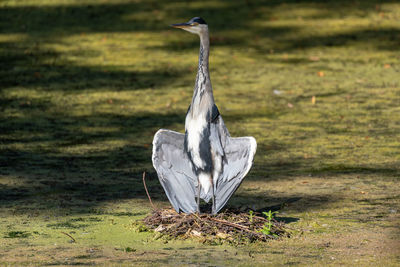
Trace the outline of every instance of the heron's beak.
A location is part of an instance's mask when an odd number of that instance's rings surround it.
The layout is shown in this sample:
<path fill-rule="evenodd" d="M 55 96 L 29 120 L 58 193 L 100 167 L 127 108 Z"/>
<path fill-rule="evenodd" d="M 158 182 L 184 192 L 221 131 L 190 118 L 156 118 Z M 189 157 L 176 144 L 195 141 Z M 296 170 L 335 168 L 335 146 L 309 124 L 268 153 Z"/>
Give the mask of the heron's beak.
<path fill-rule="evenodd" d="M 170 25 L 171 27 L 178 28 L 186 28 L 191 27 L 191 24 L 187 23 L 177 23 L 179 24 L 174 24 Z"/>

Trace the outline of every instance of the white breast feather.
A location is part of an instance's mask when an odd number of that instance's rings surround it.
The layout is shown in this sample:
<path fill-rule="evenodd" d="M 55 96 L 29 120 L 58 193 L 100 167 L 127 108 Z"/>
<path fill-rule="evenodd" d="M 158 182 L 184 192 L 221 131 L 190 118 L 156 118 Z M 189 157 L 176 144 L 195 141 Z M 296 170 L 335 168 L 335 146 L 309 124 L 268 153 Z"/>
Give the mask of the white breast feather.
<path fill-rule="evenodd" d="M 208 194 L 210 192 L 211 186 L 211 179 L 210 174 L 202 172 L 199 175 L 199 181 L 203 190 L 204 190 L 205 194 Z"/>
<path fill-rule="evenodd" d="M 188 150 L 192 157 L 192 160 L 196 167 L 200 168 L 204 168 L 206 163 L 202 161 L 200 155 L 200 146 L 201 136 L 204 131 L 204 128 L 208 127 L 207 126 L 207 122 L 204 114 L 201 114 L 194 119 L 189 114 L 186 118 L 185 124 L 185 128 L 187 133 L 187 140 Z"/>

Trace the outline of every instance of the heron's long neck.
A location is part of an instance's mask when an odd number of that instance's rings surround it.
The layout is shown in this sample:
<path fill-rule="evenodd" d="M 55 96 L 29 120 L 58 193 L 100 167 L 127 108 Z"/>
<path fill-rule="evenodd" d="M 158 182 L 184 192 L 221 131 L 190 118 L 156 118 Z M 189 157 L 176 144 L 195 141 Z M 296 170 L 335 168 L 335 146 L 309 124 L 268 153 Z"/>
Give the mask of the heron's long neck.
<path fill-rule="evenodd" d="M 209 36 L 208 32 L 206 32 L 201 35 L 200 36 L 200 48 L 199 55 L 198 74 L 199 72 L 203 72 L 203 73 L 208 80 L 209 78 L 209 68 L 208 70 L 209 64 L 209 51 L 210 47 Z"/>
<path fill-rule="evenodd" d="M 209 36 L 208 32 L 205 32 L 200 35 L 200 45 L 199 58 L 198 69 L 194 91 L 192 102 L 193 106 L 199 105 L 202 97 L 207 91 L 212 97 L 212 90 L 209 72 L 209 51 L 210 47 L 209 40 Z"/>

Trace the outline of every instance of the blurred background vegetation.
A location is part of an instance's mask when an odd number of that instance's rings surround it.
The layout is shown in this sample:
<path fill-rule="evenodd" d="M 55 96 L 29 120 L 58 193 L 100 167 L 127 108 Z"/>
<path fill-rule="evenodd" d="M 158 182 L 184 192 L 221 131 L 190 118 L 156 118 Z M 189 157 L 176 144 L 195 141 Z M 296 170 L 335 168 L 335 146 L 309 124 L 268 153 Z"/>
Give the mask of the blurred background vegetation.
<path fill-rule="evenodd" d="M 186 21 L 195 16 L 202 16 L 209 23 L 211 43 L 210 69 L 216 102 L 231 134 L 235 136 L 252 135 L 258 140 L 258 148 L 253 169 L 229 204 L 234 207 L 259 209 L 276 206 L 289 206 L 286 211 L 302 227 L 318 217 L 307 217 L 308 212 L 332 210 L 329 216 L 358 216 L 364 220 L 371 214 L 396 216 L 399 205 L 398 180 L 400 173 L 400 53 L 400 5 L 398 1 L 374 0 L 358 1 L 276 0 L 209 1 L 72 0 L 1 0 L 0 6 L 0 211 L 4 216 L 0 229 L 5 236 L 18 230 L 31 231 L 33 224 L 38 229 L 36 238 L 26 236 L 28 244 L 47 244 L 51 238 L 65 238 L 53 233 L 54 225 L 71 229 L 71 216 L 101 214 L 100 220 L 108 222 L 108 216 L 121 216 L 127 220 L 145 215 L 149 210 L 141 179 L 142 172 L 147 171 L 150 192 L 157 205 L 168 206 L 167 200 L 151 165 L 151 144 L 154 133 L 161 127 L 183 132 L 185 114 L 192 95 L 198 52 L 198 37 L 170 28 L 169 24 Z M 20 248 L 17 241 L 6 239 L 9 251 Z M 91 243 L 102 244 L 98 235 L 93 234 Z M 99 221 L 86 219 L 86 228 Z M 43 216 L 49 216 L 50 223 L 45 227 Z M 124 238 L 126 233 L 120 229 L 118 238 Z M 120 242 L 110 238 L 105 244 Z M 368 229 L 358 224 L 356 229 Z M 397 236 L 392 230 L 387 236 Z M 333 232 L 346 226 L 339 225 Z"/>

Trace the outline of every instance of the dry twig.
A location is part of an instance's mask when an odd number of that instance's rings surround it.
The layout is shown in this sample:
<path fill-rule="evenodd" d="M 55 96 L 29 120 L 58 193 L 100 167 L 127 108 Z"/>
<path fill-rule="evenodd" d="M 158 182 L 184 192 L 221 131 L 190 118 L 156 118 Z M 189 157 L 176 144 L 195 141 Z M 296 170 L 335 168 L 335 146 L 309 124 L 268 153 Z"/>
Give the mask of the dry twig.
<path fill-rule="evenodd" d="M 151 198 L 148 191 L 145 180 L 145 174 L 147 173 L 143 172 L 143 181 L 144 187 L 150 203 L 153 208 L 153 210 L 157 210 L 156 209 L 153 203 L 152 202 Z"/>
<path fill-rule="evenodd" d="M 69 237 L 70 237 L 72 242 L 76 243 L 76 240 L 69 234 L 65 232 L 60 232 L 63 234 Z"/>

